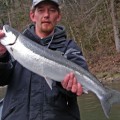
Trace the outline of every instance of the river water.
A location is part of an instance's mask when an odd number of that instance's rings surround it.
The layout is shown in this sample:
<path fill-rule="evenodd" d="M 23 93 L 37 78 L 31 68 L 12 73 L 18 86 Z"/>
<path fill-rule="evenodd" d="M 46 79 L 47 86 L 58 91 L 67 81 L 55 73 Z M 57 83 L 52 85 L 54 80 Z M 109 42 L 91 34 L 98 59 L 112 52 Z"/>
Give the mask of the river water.
<path fill-rule="evenodd" d="M 118 105 L 114 105 L 112 106 L 109 119 L 106 118 L 103 111 L 99 101 L 96 96 L 92 93 L 88 93 L 90 94 L 83 94 L 82 96 L 78 97 L 78 101 L 79 107 L 80 108 L 81 120 L 120 120 L 120 104 Z M 118 81 L 116 82 L 115 82 L 107 84 L 107 86 L 108 86 L 115 89 L 120 91 L 120 82 Z M 5 89 L 0 89 L 0 99 L 4 96 L 5 92 Z"/>
<path fill-rule="evenodd" d="M 78 102 L 80 110 L 81 118 L 81 120 L 120 120 L 120 104 L 114 105 L 112 107 L 110 113 L 109 119 L 106 118 L 103 111 L 100 103 L 98 99 L 93 93 L 88 93 L 90 94 L 85 95 L 87 94 L 83 94 L 82 96 L 78 97 Z M 107 86 L 108 86 L 115 89 L 120 91 L 120 82 L 118 81 L 116 82 L 115 82 L 107 84 Z"/>

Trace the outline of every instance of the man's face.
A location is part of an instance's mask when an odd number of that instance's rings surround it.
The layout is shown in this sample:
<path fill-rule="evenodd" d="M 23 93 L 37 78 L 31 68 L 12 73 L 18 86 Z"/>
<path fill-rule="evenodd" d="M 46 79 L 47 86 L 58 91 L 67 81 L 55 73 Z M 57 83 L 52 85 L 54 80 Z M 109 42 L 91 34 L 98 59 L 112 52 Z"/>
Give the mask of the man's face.
<path fill-rule="evenodd" d="M 32 21 L 35 22 L 36 26 L 37 32 L 42 33 L 50 34 L 54 29 L 55 25 L 60 21 L 61 17 L 60 12 L 58 10 L 57 6 L 55 4 L 48 2 L 43 2 L 39 4 L 38 4 L 34 12 L 31 12 L 30 15 Z"/>

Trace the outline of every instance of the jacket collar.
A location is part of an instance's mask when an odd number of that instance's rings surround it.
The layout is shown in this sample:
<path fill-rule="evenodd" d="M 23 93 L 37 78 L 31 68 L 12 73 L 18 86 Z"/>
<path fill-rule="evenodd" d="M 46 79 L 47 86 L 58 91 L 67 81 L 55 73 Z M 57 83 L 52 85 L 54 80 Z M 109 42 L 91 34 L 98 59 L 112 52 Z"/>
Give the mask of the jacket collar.
<path fill-rule="evenodd" d="M 66 40 L 67 36 L 66 35 L 65 28 L 62 26 L 56 26 L 54 32 L 54 34 L 42 39 L 35 34 L 35 26 L 36 25 L 32 24 L 31 25 L 30 24 L 26 30 L 24 30 L 23 34 L 30 39 L 44 46 L 48 47 L 48 46 L 52 49 L 53 47 L 53 49 L 57 47 L 58 48 L 59 47 L 63 47 L 63 45 Z"/>

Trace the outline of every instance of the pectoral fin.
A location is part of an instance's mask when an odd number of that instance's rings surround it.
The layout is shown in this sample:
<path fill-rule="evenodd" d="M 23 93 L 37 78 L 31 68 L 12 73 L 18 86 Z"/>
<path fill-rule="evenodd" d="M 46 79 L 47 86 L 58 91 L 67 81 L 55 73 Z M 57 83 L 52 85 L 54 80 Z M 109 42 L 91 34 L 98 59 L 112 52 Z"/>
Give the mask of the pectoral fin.
<path fill-rule="evenodd" d="M 52 86 L 53 80 L 49 79 L 50 78 L 45 77 L 45 79 L 47 83 L 51 90 L 52 90 Z"/>

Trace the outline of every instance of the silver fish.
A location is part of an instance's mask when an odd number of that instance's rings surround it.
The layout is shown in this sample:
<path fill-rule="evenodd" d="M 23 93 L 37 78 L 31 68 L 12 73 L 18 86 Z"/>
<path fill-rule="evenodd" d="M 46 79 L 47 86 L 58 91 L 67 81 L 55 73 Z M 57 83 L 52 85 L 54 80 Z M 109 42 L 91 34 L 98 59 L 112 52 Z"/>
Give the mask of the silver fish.
<path fill-rule="evenodd" d="M 78 82 L 83 86 L 83 90 L 85 93 L 89 91 L 92 91 L 98 98 L 99 99 L 104 112 L 107 118 L 109 118 L 110 109 L 113 103 L 120 103 L 120 92 L 117 91 L 106 87 L 95 77 L 92 74 L 76 64 L 68 60 L 61 55 L 56 52 L 39 45 L 26 37 L 14 29 L 7 25 L 4 25 L 3 29 L 5 33 L 5 37 L 1 39 L 1 45 L 2 43 L 13 57 L 16 60 L 23 66 L 31 71 L 48 79 L 54 80 L 60 82 L 64 79 L 65 75 L 71 72 L 73 72 L 74 73 L 76 77 Z M 52 88 L 52 82 L 47 81 L 49 84 L 50 88 Z"/>

